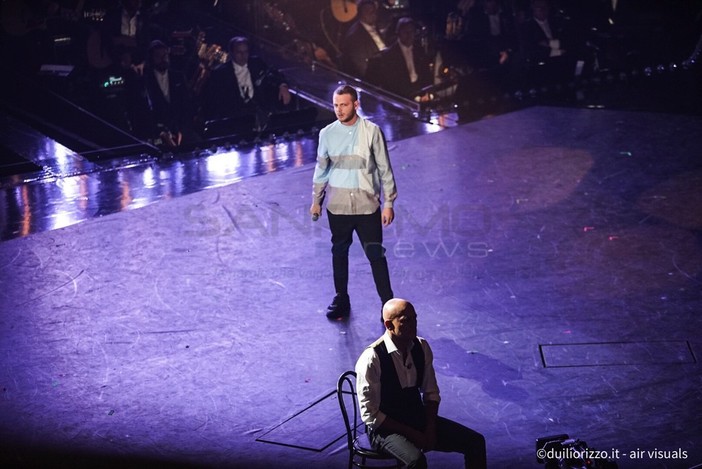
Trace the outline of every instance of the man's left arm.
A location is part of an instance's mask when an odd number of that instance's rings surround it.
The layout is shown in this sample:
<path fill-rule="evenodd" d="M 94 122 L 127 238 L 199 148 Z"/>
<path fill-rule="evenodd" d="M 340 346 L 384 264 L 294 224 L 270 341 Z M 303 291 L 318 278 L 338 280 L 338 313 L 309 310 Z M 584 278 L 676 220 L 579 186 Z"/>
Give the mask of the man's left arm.
<path fill-rule="evenodd" d="M 376 127 L 372 142 L 373 148 L 372 148 L 382 188 L 383 196 L 383 208 L 382 215 L 383 225 L 390 225 L 394 219 L 394 208 L 393 210 L 394 201 L 397 197 L 397 192 L 394 175 L 390 161 L 385 138 L 379 127 Z"/>
<path fill-rule="evenodd" d="M 255 68 L 259 70 L 255 79 L 252 72 L 252 78 L 256 82 L 255 86 L 263 85 L 270 88 L 268 89 L 278 89 L 277 99 L 285 105 L 290 104 L 291 96 L 285 75 L 278 69 L 268 66 L 268 64 L 259 57 L 253 57 L 249 59 L 250 65 L 249 69 Z"/>

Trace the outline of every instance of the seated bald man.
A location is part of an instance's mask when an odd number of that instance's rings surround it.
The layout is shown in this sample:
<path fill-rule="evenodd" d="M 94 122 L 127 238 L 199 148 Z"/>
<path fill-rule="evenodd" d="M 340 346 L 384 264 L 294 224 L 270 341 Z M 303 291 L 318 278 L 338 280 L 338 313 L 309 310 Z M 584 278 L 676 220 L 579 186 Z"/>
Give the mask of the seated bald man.
<path fill-rule="evenodd" d="M 438 416 L 440 396 L 433 365 L 433 354 L 428 342 L 423 338 L 417 336 L 417 316 L 414 306 L 406 300 L 395 298 L 385 303 L 383 310 L 385 334 L 365 349 L 356 363 L 357 389 L 362 418 L 368 429 L 369 436 L 373 447 L 395 456 L 408 468 L 427 468 L 427 461 L 424 453 L 431 450 L 463 453 L 466 468 L 486 469 L 486 449 L 484 437 L 479 433 L 451 420 Z"/>

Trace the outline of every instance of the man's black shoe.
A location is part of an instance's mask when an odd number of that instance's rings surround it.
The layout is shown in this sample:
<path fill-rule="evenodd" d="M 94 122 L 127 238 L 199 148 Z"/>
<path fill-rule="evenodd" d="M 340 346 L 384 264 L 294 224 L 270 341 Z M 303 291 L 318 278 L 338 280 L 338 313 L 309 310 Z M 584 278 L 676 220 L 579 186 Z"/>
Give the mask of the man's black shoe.
<path fill-rule="evenodd" d="M 343 295 L 337 294 L 334 298 L 331 304 L 328 306 L 328 310 L 325 316 L 330 319 L 339 319 L 344 318 L 349 316 L 350 312 L 350 300 L 348 295 Z"/>

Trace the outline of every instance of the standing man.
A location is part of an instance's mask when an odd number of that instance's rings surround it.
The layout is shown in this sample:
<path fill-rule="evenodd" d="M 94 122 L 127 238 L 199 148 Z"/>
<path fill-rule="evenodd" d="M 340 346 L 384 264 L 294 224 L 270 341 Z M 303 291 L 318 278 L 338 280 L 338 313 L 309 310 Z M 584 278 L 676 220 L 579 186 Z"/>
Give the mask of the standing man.
<path fill-rule="evenodd" d="M 397 196 L 396 186 L 384 136 L 377 125 L 357 115 L 359 104 L 357 91 L 349 85 L 342 85 L 336 89 L 333 95 L 333 105 L 338 120 L 320 130 L 317 162 L 313 179 L 313 200 L 310 211 L 313 217 L 320 217 L 323 200 L 327 196 L 327 211 L 331 233 L 334 287 L 337 293 L 328 308 L 327 317 L 331 319 L 346 318 L 350 313 L 350 301 L 347 289 L 348 281 L 348 256 L 354 230 L 356 232 L 371 266 L 374 282 L 382 305 L 393 297 L 385 251 L 382 245 L 382 227 L 390 225 L 394 218 L 393 203 Z M 380 208 L 381 186 L 384 198 L 382 212 Z"/>
<path fill-rule="evenodd" d="M 427 341 L 417 335 L 417 314 L 412 304 L 406 300 L 393 298 L 384 305 L 383 316 L 386 329 L 385 334 L 364 350 L 356 363 L 357 389 L 362 419 L 369 429 L 369 436 L 374 449 L 384 451 L 401 461 L 408 468 L 427 468 L 427 461 L 424 453 L 431 450 L 463 453 L 465 468 L 482 469 L 487 468 L 485 439 L 481 434 L 454 421 L 438 416 L 440 395 L 433 365 L 433 353 Z"/>

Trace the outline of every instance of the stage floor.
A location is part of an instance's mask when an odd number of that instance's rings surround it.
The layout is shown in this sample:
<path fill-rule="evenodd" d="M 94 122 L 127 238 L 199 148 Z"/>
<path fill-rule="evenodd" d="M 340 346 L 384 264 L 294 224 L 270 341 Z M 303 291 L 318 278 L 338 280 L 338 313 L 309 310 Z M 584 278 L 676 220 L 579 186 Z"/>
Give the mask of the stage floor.
<path fill-rule="evenodd" d="M 623 468 L 689 468 L 702 463 L 702 375 L 699 362 L 702 325 L 702 118 L 664 114 L 536 107 L 389 144 L 399 191 L 395 223 L 384 233 L 394 292 L 416 304 L 420 333 L 432 344 L 443 401 L 439 412 L 485 434 L 490 468 L 537 468 L 535 439 L 565 433 L 605 452 Z M 382 333 L 370 269 L 357 244 L 352 251 L 350 291 L 353 311 L 348 321 L 327 321 L 323 312 L 333 295 L 328 220 L 312 222 L 308 215 L 313 163 L 283 170 L 0 243 L 0 438 L 3 460 L 12 467 L 316 467 L 346 467 L 343 425 L 332 391 L 339 375 L 353 366 L 362 349 Z M 460 456 L 428 453 L 431 467 L 461 467 Z"/>

